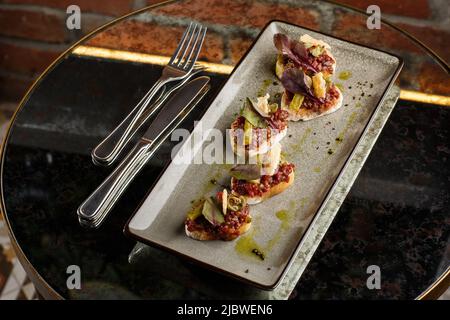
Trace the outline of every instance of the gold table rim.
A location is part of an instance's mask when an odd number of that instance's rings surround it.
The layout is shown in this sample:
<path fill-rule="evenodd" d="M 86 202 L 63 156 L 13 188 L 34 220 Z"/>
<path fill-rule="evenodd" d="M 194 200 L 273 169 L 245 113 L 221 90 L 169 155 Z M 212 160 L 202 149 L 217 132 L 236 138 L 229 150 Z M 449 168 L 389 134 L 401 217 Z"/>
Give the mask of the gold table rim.
<path fill-rule="evenodd" d="M 70 53 L 78 56 L 91 57 L 123 61 L 128 61 L 147 64 L 161 65 L 166 65 L 170 58 L 169 56 L 165 56 L 153 54 L 114 49 L 87 45 L 79 45 Z M 450 96 L 431 94 L 419 91 L 400 89 L 400 99 L 410 101 L 419 102 L 444 106 L 450 106 Z M 206 67 L 208 72 L 223 74 L 230 74 L 235 66 L 223 64 L 200 61 L 197 63 Z"/>
<path fill-rule="evenodd" d="M 1 165 L 0 172 L 0 177 L 3 177 L 3 166 L 5 154 L 4 150 L 9 137 L 12 125 L 18 113 L 22 108 L 30 94 L 43 77 L 48 74 L 56 64 L 83 42 L 87 40 L 96 34 L 119 22 L 124 20 L 129 17 L 139 14 L 148 10 L 180 1 L 181 0 L 167 0 L 136 10 L 117 18 L 97 28 L 80 39 L 59 55 L 32 83 L 19 103 L 11 118 L 1 145 L 0 156 Z M 59 294 L 55 289 L 53 289 L 34 267 L 25 255 L 17 241 L 11 227 L 6 211 L 3 193 L 3 179 L 0 179 L 0 213 L 4 217 L 11 242 L 19 260 L 23 266 L 39 293 L 46 299 L 51 299 L 64 300 L 64 297 Z M 450 268 L 442 275 L 420 295 L 415 299 L 422 300 L 429 298 L 433 299 L 438 289 L 442 289 L 442 284 L 450 281 Z M 421 42 L 404 31 L 394 26 L 394 28 L 405 34 L 429 51 L 430 54 L 435 56 L 438 62 L 442 65 L 442 58 Z M 333 1 L 324 0 L 324 1 L 364 14 L 364 12 L 356 8 L 338 3 Z M 384 20 L 382 21 L 392 27 L 392 24 Z M 43 293 L 42 289 L 48 290 Z"/>

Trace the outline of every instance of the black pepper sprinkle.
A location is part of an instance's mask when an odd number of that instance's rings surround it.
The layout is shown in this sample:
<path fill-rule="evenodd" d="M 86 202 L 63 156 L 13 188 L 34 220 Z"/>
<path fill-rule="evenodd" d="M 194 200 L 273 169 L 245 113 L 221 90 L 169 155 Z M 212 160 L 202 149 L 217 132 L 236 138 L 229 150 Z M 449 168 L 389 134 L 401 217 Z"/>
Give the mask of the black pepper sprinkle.
<path fill-rule="evenodd" d="M 329 156 L 330 155 L 334 153 L 333 152 L 330 148 L 328 151 Z"/>
<path fill-rule="evenodd" d="M 369 94 L 368 97 L 371 97 L 373 95 Z"/>
<path fill-rule="evenodd" d="M 269 268 L 268 266 L 267 270 L 271 270 L 270 266 Z"/>
<path fill-rule="evenodd" d="M 373 83 L 370 83 L 370 88 L 373 88 Z"/>
<path fill-rule="evenodd" d="M 327 142 L 327 145 L 331 144 L 329 143 L 331 142 Z"/>
<path fill-rule="evenodd" d="M 264 260 L 265 258 L 264 254 L 257 249 L 253 249 L 252 252 L 253 253 L 258 256 L 261 260 Z"/>
<path fill-rule="evenodd" d="M 316 135 L 316 132 L 313 132 L 313 135 Z"/>
<path fill-rule="evenodd" d="M 316 149 L 317 150 L 320 148 L 317 146 Z"/>
<path fill-rule="evenodd" d="M 249 271 L 249 269 L 247 269 L 246 268 L 245 273 L 248 273 Z"/>
<path fill-rule="evenodd" d="M 217 180 L 215 179 L 211 179 L 210 182 L 212 184 L 217 184 Z"/>
<path fill-rule="evenodd" d="M 362 91 L 361 96 L 364 96 L 366 94 L 363 92 Z"/>
<path fill-rule="evenodd" d="M 348 106 L 348 104 L 343 105 L 346 106 Z"/>
<path fill-rule="evenodd" d="M 337 142 L 342 142 L 343 140 L 344 139 L 339 137 L 335 139 Z"/>
<path fill-rule="evenodd" d="M 332 129 L 333 130 L 335 130 L 334 126 Z"/>
<path fill-rule="evenodd" d="M 352 99 L 355 100 L 355 97 L 353 95 Z"/>
<path fill-rule="evenodd" d="M 275 85 L 278 85 L 278 82 L 274 81 L 273 84 L 273 85 L 277 86 Z"/>
<path fill-rule="evenodd" d="M 288 137 L 291 138 L 292 136 L 292 134 L 289 134 Z"/>
<path fill-rule="evenodd" d="M 352 86 L 349 86 L 348 89 L 352 89 Z"/>

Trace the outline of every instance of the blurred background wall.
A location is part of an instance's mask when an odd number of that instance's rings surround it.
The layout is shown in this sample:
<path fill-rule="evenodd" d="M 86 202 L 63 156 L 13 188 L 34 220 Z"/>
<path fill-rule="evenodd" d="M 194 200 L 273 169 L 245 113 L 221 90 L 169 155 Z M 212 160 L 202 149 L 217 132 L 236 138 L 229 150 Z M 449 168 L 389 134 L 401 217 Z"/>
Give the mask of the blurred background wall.
<path fill-rule="evenodd" d="M 0 98 L 1 110 L 14 110 L 18 102 L 36 77 L 62 52 L 78 39 L 103 24 L 121 15 L 157 2 L 162 0 L 104 0 L 100 1 L 84 0 L 0 0 Z M 447 43 L 450 38 L 450 20 L 448 0 L 406 0 L 402 1 L 382 0 L 339 0 L 339 2 L 354 6 L 364 10 L 373 3 L 380 6 L 383 17 L 397 24 L 423 41 L 448 61 L 450 60 L 450 51 Z M 82 29 L 71 31 L 66 28 L 66 8 L 73 3 L 81 7 L 82 14 Z M 264 16 L 266 12 L 278 4 L 291 6 L 295 9 L 295 0 L 258 0 L 256 8 L 255 16 Z M 235 63 L 251 43 L 249 39 L 243 38 L 241 43 L 231 43 L 232 58 L 224 62 Z M 312 5 L 311 10 L 307 12 L 302 11 L 299 20 L 311 26 L 321 23 L 319 14 Z M 338 28 L 340 24 L 352 24 L 352 17 L 336 14 L 333 22 Z M 231 13 L 236 10 L 236 6 L 249 1 L 229 0 Z M 425 67 L 417 72 L 426 72 L 428 77 L 433 72 Z M 410 50 L 408 46 L 399 41 L 399 49 Z M 209 6 L 220 0 L 205 0 Z M 210 13 L 211 22 L 214 22 L 214 14 Z M 222 46 L 229 45 L 222 42 Z"/>
<path fill-rule="evenodd" d="M 83 36 L 114 18 L 163 0 L 0 0 L 0 138 L 2 139 L 10 118 L 27 89 L 40 74 L 58 55 Z M 332 21 L 321 21 L 323 15 L 313 1 L 309 1 L 308 9 L 299 9 L 296 4 L 297 0 L 228 0 L 229 8 L 227 12 L 204 12 L 210 22 L 219 25 L 223 24 L 222 17 L 227 17 L 236 24 L 236 30 L 244 35 L 239 41 L 229 42 L 225 34 L 217 32 L 209 34 L 214 44 L 212 51 L 205 53 L 207 60 L 229 64 L 236 63 L 251 44 L 251 39 L 245 37 L 246 29 L 262 27 L 266 21 L 265 16 L 273 10 L 288 10 L 298 23 L 311 28 L 325 22 L 338 29 L 356 22 L 353 18 L 343 12 L 336 12 L 325 16 Z M 449 0 L 337 0 L 341 2 L 365 10 L 369 5 L 376 4 L 381 8 L 382 17 L 400 26 L 424 42 L 448 62 L 450 58 L 449 40 L 450 28 Z M 36 295 L 34 288 L 27 278 L 11 247 L 7 234 L 5 224 L 0 214 L 0 293 L 6 293 L 0 299 L 5 298 L 34 299 Z M 425 63 L 413 71 L 421 74 L 423 80 L 417 90 L 426 91 L 431 86 L 438 89 L 437 93 L 449 95 L 450 77 L 437 76 L 433 68 Z M 66 26 L 66 8 L 73 4 L 79 5 L 82 12 L 82 30 L 68 30 Z M 160 32 L 164 33 L 164 28 L 172 28 L 170 16 L 186 14 L 181 11 L 166 12 L 161 10 L 155 13 L 161 23 L 158 27 Z M 414 50 L 408 42 L 398 38 L 396 34 L 392 32 L 392 38 L 387 40 L 394 44 L 398 51 L 407 54 Z M 248 6 L 248 2 L 252 2 L 254 21 L 243 21 L 239 19 L 238 13 Z M 227 0 L 204 0 L 205 8 L 214 8 L 214 3 Z M 362 34 L 360 38 L 372 44 L 377 39 L 365 39 L 366 35 Z"/>

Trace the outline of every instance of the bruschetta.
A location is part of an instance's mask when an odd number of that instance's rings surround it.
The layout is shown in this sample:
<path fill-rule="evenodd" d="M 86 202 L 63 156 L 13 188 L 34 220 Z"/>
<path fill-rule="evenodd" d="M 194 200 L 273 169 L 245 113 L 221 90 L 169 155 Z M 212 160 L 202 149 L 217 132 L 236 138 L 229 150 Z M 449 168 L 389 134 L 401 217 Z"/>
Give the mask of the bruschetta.
<path fill-rule="evenodd" d="M 196 240 L 220 240 L 229 241 L 235 239 L 250 229 L 252 219 L 250 215 L 249 208 L 245 197 L 236 194 L 225 189 L 223 191 L 216 194 L 216 197 L 204 198 L 194 202 L 191 210 L 189 211 L 185 220 L 185 231 L 188 236 Z"/>
<path fill-rule="evenodd" d="M 271 175 L 266 175 L 258 176 L 256 175 L 256 170 L 250 168 L 256 165 L 248 165 L 245 169 L 242 164 L 240 169 L 232 169 L 231 188 L 232 192 L 246 198 L 247 203 L 253 205 L 261 202 L 266 199 L 276 195 L 287 189 L 294 181 L 294 175 L 295 165 L 284 161 L 277 165 L 275 172 Z M 249 175 L 249 171 L 253 171 L 255 174 L 254 176 Z M 244 174 L 241 173 L 246 170 L 248 171 Z"/>
<path fill-rule="evenodd" d="M 291 39 L 286 35 L 279 33 L 274 35 L 274 44 L 278 51 L 277 59 L 275 68 L 275 72 L 278 78 L 281 78 L 284 71 L 289 68 L 297 68 L 310 75 L 310 76 L 321 71 L 325 78 L 329 78 L 335 71 L 336 67 L 336 61 L 330 51 L 330 46 L 326 43 L 320 40 L 315 39 L 307 34 L 301 36 L 299 40 Z"/>
<path fill-rule="evenodd" d="M 343 98 L 340 89 L 330 81 L 325 80 L 321 72 L 310 77 L 298 69 L 292 68 L 285 70 L 281 79 L 285 90 L 284 91 L 281 98 L 281 108 L 289 113 L 288 120 L 293 121 L 304 121 L 313 119 L 337 111 L 342 105 Z"/>
<path fill-rule="evenodd" d="M 229 131 L 231 146 L 234 153 L 241 157 L 254 157 L 260 154 L 267 153 L 273 146 L 284 138 L 287 132 L 287 119 L 289 114 L 286 110 L 282 110 L 276 103 L 272 104 L 268 103 L 269 95 L 258 98 L 256 103 L 247 98 L 239 116 L 234 120 Z"/>

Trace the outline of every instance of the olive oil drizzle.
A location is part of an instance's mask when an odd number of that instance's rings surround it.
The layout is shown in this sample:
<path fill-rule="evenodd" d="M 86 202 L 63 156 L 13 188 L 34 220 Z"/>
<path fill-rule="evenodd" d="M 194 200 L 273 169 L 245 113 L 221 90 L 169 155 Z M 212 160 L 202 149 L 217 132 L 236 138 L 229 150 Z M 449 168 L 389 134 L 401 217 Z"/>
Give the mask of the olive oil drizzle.
<path fill-rule="evenodd" d="M 273 80 L 271 79 L 268 79 L 264 80 L 261 86 L 258 90 L 257 92 L 257 96 L 260 97 L 265 96 L 265 95 L 267 92 L 268 87 L 273 84 Z"/>
<path fill-rule="evenodd" d="M 298 154 L 296 153 L 301 153 L 303 149 L 303 146 L 311 134 L 312 130 L 311 128 L 307 128 L 304 133 L 300 138 L 298 142 L 297 143 L 293 145 L 291 149 L 293 153 Z"/>
<path fill-rule="evenodd" d="M 208 174 L 209 179 L 207 181 L 201 190 L 200 190 L 197 198 L 199 198 L 205 196 L 205 195 L 210 193 L 214 190 L 223 186 L 220 182 L 223 178 L 228 176 L 229 165 L 225 164 L 212 164 L 209 169 Z"/>
<path fill-rule="evenodd" d="M 348 119 L 346 124 L 343 130 L 340 132 L 335 140 L 335 144 L 338 144 L 342 142 L 346 134 L 352 125 L 356 118 L 357 114 L 357 112 L 352 112 Z"/>
<path fill-rule="evenodd" d="M 339 73 L 338 78 L 341 80 L 348 80 L 352 75 L 350 71 L 343 71 Z"/>
<path fill-rule="evenodd" d="M 246 234 L 241 236 L 237 241 L 235 247 L 235 251 L 241 255 L 257 259 L 261 261 L 265 260 L 267 256 L 281 239 L 286 232 L 291 228 L 291 224 L 295 217 L 295 209 L 296 203 L 292 200 L 288 210 L 283 209 L 275 212 L 276 218 L 280 221 L 280 225 L 272 238 L 264 246 L 257 243 L 254 236 L 258 233 L 260 219 L 254 219 L 253 222 L 252 229 Z"/>
<path fill-rule="evenodd" d="M 344 86 L 340 83 L 335 83 L 335 86 L 342 92 L 344 92 Z"/>

